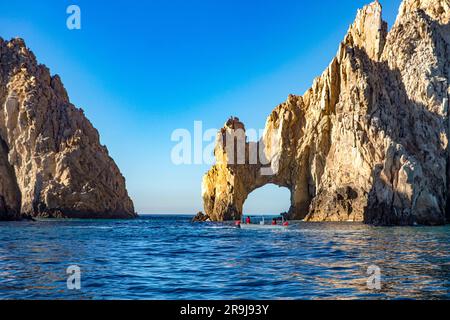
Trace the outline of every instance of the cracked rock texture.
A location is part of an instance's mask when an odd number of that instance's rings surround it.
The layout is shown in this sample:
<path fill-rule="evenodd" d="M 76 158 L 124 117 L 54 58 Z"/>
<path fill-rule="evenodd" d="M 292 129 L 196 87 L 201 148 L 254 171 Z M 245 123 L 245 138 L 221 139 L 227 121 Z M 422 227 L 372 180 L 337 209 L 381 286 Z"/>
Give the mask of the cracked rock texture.
<path fill-rule="evenodd" d="M 132 202 L 127 193 L 125 180 L 114 162 L 109 156 L 106 147 L 100 144 L 98 132 L 81 111 L 71 104 L 59 76 L 52 76 L 46 67 L 37 63 L 36 58 L 21 39 L 6 41 L 0 39 L 0 220 L 13 220 L 25 217 L 84 218 L 131 218 L 136 216 Z"/>
<path fill-rule="evenodd" d="M 339 48 L 336 56 L 322 75 L 315 80 L 311 88 L 302 96 L 290 95 L 287 101 L 278 106 L 267 119 L 263 138 L 257 143 L 248 143 L 244 126 L 237 118 L 230 119 L 218 134 L 215 152 L 217 162 L 203 179 L 202 190 L 205 213 L 216 221 L 239 219 L 247 196 L 254 190 L 269 183 L 288 188 L 291 192 L 290 218 L 311 221 L 359 221 L 380 225 L 410 225 L 414 224 L 439 225 L 449 221 L 450 201 L 449 189 L 450 167 L 448 144 L 449 131 L 450 25 L 450 0 L 404 0 L 395 23 L 389 32 L 387 25 L 382 19 L 382 6 L 376 1 L 360 10 Z M 257 161 L 250 161 L 255 148 L 264 155 Z M 229 161 L 237 155 L 243 154 L 243 161 Z M 225 139 L 233 133 L 235 138 Z"/>

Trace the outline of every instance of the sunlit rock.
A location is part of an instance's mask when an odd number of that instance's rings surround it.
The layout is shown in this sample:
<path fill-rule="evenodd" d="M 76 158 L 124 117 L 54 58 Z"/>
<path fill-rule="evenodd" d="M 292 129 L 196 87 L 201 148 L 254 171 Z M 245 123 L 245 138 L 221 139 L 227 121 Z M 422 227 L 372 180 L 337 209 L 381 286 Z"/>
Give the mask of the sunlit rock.
<path fill-rule="evenodd" d="M 38 64 L 33 54 L 21 39 L 6 41 L 0 38 L 0 220 L 9 220 L 18 219 L 22 216 L 37 217 L 110 218 L 128 218 L 135 217 L 133 204 L 126 191 L 125 180 L 114 162 L 109 156 L 106 147 L 100 144 L 98 132 L 84 115 L 82 110 L 72 105 L 59 77 L 50 75 L 49 71 L 45 66 Z"/>
<path fill-rule="evenodd" d="M 302 96 L 290 96 L 286 102 L 278 106 L 268 118 L 263 139 L 257 145 L 270 163 L 243 164 L 229 163 L 229 151 L 224 146 L 222 138 L 236 127 L 235 120 L 229 121 L 218 135 L 215 153 L 217 164 L 204 176 L 202 192 L 205 213 L 214 220 L 240 219 L 242 212 L 243 204 L 251 191 L 268 183 L 273 183 L 291 189 L 290 218 L 311 221 L 363 221 L 367 223 L 387 225 L 444 224 L 448 218 L 449 180 L 450 176 L 448 146 L 449 122 L 448 114 L 450 63 L 450 10 L 448 0 L 404 0 L 396 22 L 389 32 L 381 16 L 381 5 L 376 1 L 360 10 L 339 48 L 336 56 L 322 75 L 313 81 L 313 86 Z M 252 143 L 245 143 L 245 158 L 252 147 Z M 271 168 L 272 174 L 263 174 L 263 169 Z"/>

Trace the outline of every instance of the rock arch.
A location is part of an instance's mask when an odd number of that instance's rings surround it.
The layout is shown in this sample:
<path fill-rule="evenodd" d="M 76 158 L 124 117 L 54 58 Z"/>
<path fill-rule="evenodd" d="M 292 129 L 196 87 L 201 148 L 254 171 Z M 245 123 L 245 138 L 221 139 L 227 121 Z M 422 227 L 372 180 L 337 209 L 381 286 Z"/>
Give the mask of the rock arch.
<path fill-rule="evenodd" d="M 213 221 L 240 219 L 244 202 L 250 192 L 269 183 L 288 188 L 291 192 L 290 218 L 312 221 L 363 221 L 367 223 L 388 225 L 445 224 L 450 208 L 448 181 L 450 176 L 449 137 L 450 65 L 449 61 L 450 43 L 450 7 L 447 0 L 404 0 L 395 24 L 389 33 L 381 15 L 381 4 L 376 1 L 360 10 L 339 48 L 336 56 L 322 75 L 314 80 L 312 87 L 302 96 L 291 95 L 271 113 L 267 120 L 263 137 L 258 143 L 247 143 L 244 125 L 236 118 L 231 118 L 217 135 L 215 154 L 217 162 L 203 179 L 202 192 L 205 212 Z M 236 150 L 244 150 L 241 155 L 245 162 L 234 162 Z M 251 162 L 254 149 L 264 154 L 255 162 Z M 234 141 L 241 141 L 241 148 L 235 148 Z"/>
<path fill-rule="evenodd" d="M 247 141 L 244 124 L 237 118 L 229 119 L 222 130 L 218 133 L 216 141 L 215 155 L 217 162 L 203 178 L 202 191 L 205 213 L 214 221 L 233 220 L 239 220 L 242 215 L 243 205 L 249 194 L 257 189 L 269 184 L 287 188 L 291 193 L 291 202 L 289 212 L 290 216 L 302 220 L 307 214 L 311 199 L 307 186 L 307 176 L 306 166 L 302 168 L 296 166 L 294 172 L 289 158 L 285 153 L 287 146 L 292 141 L 290 126 L 283 127 L 284 120 L 291 122 L 293 125 L 297 123 L 299 114 L 296 107 L 298 102 L 296 97 L 292 96 L 288 103 L 279 107 L 269 118 L 268 125 L 261 140 L 257 143 Z M 239 150 L 245 154 L 244 163 L 238 163 Z M 258 154 L 256 162 L 251 160 L 255 158 L 254 152 Z M 241 143 L 245 148 L 236 147 Z"/>

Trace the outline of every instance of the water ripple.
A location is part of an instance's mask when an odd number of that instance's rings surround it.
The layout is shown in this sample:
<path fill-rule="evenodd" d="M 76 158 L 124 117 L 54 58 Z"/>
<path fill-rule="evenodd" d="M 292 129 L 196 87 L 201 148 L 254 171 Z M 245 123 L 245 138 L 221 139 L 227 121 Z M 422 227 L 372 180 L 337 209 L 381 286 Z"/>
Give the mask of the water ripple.
<path fill-rule="evenodd" d="M 188 217 L 154 216 L 130 221 L 63 220 L 55 221 L 0 223 L 0 299 L 257 299 L 450 299 L 450 257 L 450 227 L 424 228 L 380 228 L 348 223 L 300 223 L 285 232 L 240 230 L 226 224 L 191 224 Z M 82 269 L 82 290 L 71 291 L 66 288 L 66 268 L 74 263 Z M 371 265 L 380 266 L 382 274 L 382 290 L 372 291 L 367 288 L 367 268 Z"/>

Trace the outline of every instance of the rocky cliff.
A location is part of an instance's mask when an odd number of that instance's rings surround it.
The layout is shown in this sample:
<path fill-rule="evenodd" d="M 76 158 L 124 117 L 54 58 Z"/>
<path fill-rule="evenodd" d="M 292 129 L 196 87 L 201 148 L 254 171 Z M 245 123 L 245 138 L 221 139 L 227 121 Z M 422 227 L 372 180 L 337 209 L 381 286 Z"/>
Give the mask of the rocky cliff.
<path fill-rule="evenodd" d="M 235 118 L 229 120 L 218 134 L 215 152 L 217 162 L 203 179 L 202 191 L 205 213 L 213 220 L 231 220 L 241 218 L 244 201 L 253 190 L 269 183 L 288 188 L 291 192 L 290 218 L 311 221 L 363 221 L 370 224 L 391 225 L 408 225 L 415 224 L 438 225 L 450 220 L 449 192 L 450 168 L 448 144 L 450 125 L 449 121 L 450 35 L 450 0 L 403 0 L 395 25 L 389 30 L 382 18 L 382 9 L 378 0 L 360 10 L 327 70 L 315 80 L 311 88 L 302 96 L 290 95 L 287 101 L 276 108 L 268 118 L 263 137 L 257 144 L 247 142 L 244 124 Z M 263 155 L 254 161 L 254 150 Z"/>
<path fill-rule="evenodd" d="M 9 41 L 0 39 L 0 220 L 14 220 L 24 216 L 37 217 L 102 218 L 128 218 L 135 217 L 133 204 L 126 191 L 125 180 L 114 162 L 109 156 L 106 147 L 100 144 L 98 132 L 84 115 L 82 110 L 72 105 L 59 77 L 50 75 L 49 71 L 45 66 L 38 64 L 35 57 L 20 38 Z"/>

